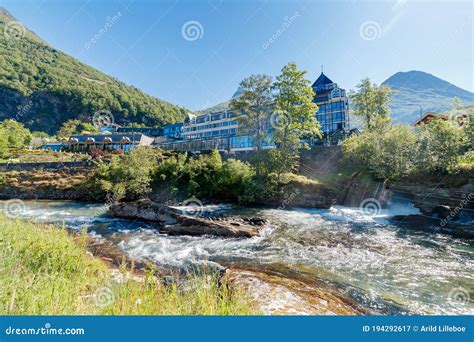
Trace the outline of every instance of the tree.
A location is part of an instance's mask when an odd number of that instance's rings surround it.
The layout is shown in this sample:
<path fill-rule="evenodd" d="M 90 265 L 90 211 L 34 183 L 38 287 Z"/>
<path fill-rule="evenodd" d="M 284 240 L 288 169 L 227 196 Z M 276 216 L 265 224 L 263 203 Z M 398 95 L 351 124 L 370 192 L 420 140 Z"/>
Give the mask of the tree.
<path fill-rule="evenodd" d="M 0 126 L 0 156 L 4 154 L 6 151 L 8 147 L 7 133 L 4 128 L 1 128 Z"/>
<path fill-rule="evenodd" d="M 460 110 L 464 108 L 464 106 L 463 101 L 457 96 L 453 98 L 451 102 L 452 104 L 452 109 L 455 110 Z"/>
<path fill-rule="evenodd" d="M 35 148 L 41 147 L 43 145 L 53 140 L 54 139 L 47 134 L 47 133 L 39 131 L 34 131 L 36 132 L 32 132 L 32 139 L 30 143 L 30 145 L 34 147 Z"/>
<path fill-rule="evenodd" d="M 230 102 L 230 107 L 240 114 L 238 117 L 239 123 L 239 130 L 247 133 L 251 138 L 256 148 L 257 160 L 257 174 L 259 173 L 261 160 L 260 159 L 260 152 L 264 143 L 268 139 L 269 131 L 268 125 L 271 106 L 274 99 L 272 88 L 272 77 L 265 75 L 252 75 L 240 82 L 240 87 L 242 91 L 241 95 Z"/>
<path fill-rule="evenodd" d="M 6 143 L 7 147 L 14 148 L 20 148 L 25 146 L 29 144 L 32 138 L 31 132 L 20 123 L 12 119 L 8 119 L 0 123 L 0 134 L 6 136 Z"/>
<path fill-rule="evenodd" d="M 473 150 L 474 148 L 474 110 L 472 109 L 471 109 L 468 114 L 468 118 L 464 126 L 465 133 L 467 137 L 468 150 Z"/>
<path fill-rule="evenodd" d="M 351 102 L 352 111 L 355 116 L 362 117 L 365 123 L 366 128 L 371 129 L 373 128 L 373 123 L 377 117 L 381 117 L 388 118 L 390 114 L 390 110 L 389 106 L 393 92 L 389 87 L 384 85 L 380 86 L 371 83 L 370 78 L 364 78 L 356 87 L 358 91 L 351 91 L 349 95 Z"/>
<path fill-rule="evenodd" d="M 448 168 L 457 162 L 461 154 L 464 152 L 467 141 L 467 137 L 463 128 L 459 126 L 456 121 L 450 120 L 434 119 L 428 124 L 422 126 L 418 138 L 417 159 L 420 171 L 425 173 L 441 171 L 446 172 Z"/>
<path fill-rule="evenodd" d="M 409 125 L 387 125 L 385 118 L 377 118 L 374 124 L 374 128 L 370 130 L 366 130 L 360 135 L 354 135 L 350 137 L 343 142 L 343 151 L 346 158 L 354 159 L 363 163 L 376 178 L 383 179 L 396 180 L 410 175 L 415 168 L 416 156 L 415 152 L 416 150 L 417 137 Z"/>
<path fill-rule="evenodd" d="M 100 163 L 98 168 L 94 175 L 89 180 L 93 188 L 99 189 L 111 195 L 117 201 L 125 197 L 130 198 L 135 198 L 145 194 L 151 191 L 151 182 L 158 163 L 159 151 L 150 147 L 138 147 L 127 154 L 122 156 L 113 155 L 109 164 Z"/>
<path fill-rule="evenodd" d="M 57 136 L 61 138 L 67 138 L 74 134 L 81 134 L 82 132 L 86 131 L 90 133 L 98 133 L 99 131 L 97 127 L 90 123 L 83 122 L 79 120 L 75 119 L 76 120 L 69 120 L 63 123 L 60 129 L 57 133 Z"/>
<path fill-rule="evenodd" d="M 315 95 L 313 90 L 310 85 L 310 81 L 305 78 L 306 71 L 299 71 L 295 63 L 290 63 L 282 68 L 281 73 L 274 84 L 274 88 L 276 92 L 275 111 L 271 119 L 271 123 L 274 128 L 273 136 L 277 148 L 269 153 L 276 161 L 278 179 L 283 172 L 291 172 L 296 168 L 299 158 L 299 150 L 308 146 L 305 140 L 309 139 L 316 136 L 321 137 L 320 126 L 314 115 L 317 111 L 317 106 L 313 101 Z"/>

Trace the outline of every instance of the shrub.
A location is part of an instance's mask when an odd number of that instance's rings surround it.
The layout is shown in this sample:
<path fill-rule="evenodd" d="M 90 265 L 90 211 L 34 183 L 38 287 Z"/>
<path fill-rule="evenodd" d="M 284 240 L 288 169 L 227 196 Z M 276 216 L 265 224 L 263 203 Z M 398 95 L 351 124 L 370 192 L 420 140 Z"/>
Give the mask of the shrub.
<path fill-rule="evenodd" d="M 98 167 L 95 173 L 89 178 L 88 182 L 91 187 L 107 193 L 111 193 L 117 201 L 125 197 L 133 199 L 150 192 L 151 188 L 152 176 L 156 168 L 160 154 L 158 150 L 148 147 L 140 147 L 123 156 L 113 155 L 109 163 L 98 162 Z"/>
<path fill-rule="evenodd" d="M 157 168 L 154 177 L 156 185 L 163 183 L 185 189 L 189 197 L 192 196 L 235 201 L 246 201 L 248 196 L 247 192 L 251 184 L 256 171 L 247 163 L 233 159 L 223 161 L 220 155 L 217 151 L 213 151 L 209 156 L 202 155 L 197 158 L 187 158 L 181 154 L 169 158 L 160 163 Z"/>
<path fill-rule="evenodd" d="M 415 169 L 416 151 L 416 136 L 409 126 L 405 125 L 395 125 L 380 129 L 366 131 L 359 136 L 354 135 L 350 137 L 343 142 L 343 150 L 345 157 L 357 160 L 362 162 L 376 178 L 393 180 L 402 178 L 407 176 Z"/>
<path fill-rule="evenodd" d="M 455 121 L 447 120 L 434 120 L 416 130 L 407 125 L 379 125 L 370 130 L 366 130 L 359 136 L 354 135 L 343 141 L 343 149 L 344 157 L 355 160 L 366 166 L 372 175 L 380 179 L 396 180 L 413 175 L 424 175 L 440 173 L 444 175 L 454 168 L 463 153 L 470 148 L 465 131 Z"/>
<path fill-rule="evenodd" d="M 418 169 L 422 172 L 428 173 L 441 172 L 445 172 L 458 161 L 465 148 L 467 140 L 467 136 L 461 127 L 455 121 L 449 120 L 432 120 L 429 124 L 423 125 L 418 134 L 417 151 L 417 157 Z"/>

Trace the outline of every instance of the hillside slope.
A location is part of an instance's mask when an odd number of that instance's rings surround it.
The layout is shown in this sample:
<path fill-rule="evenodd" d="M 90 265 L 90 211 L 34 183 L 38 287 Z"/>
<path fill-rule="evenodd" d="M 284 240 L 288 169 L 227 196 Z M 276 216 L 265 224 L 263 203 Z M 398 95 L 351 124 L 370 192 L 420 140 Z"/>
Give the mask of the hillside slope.
<path fill-rule="evenodd" d="M 428 111 L 441 112 L 451 109 L 452 105 L 452 99 L 457 96 L 467 105 L 474 103 L 474 93 L 469 92 L 430 74 L 420 71 L 411 71 L 407 72 L 399 72 L 393 75 L 381 84 L 390 86 L 395 93 L 393 97 L 391 106 L 392 112 L 392 116 L 395 122 L 413 123 L 421 114 Z"/>
<path fill-rule="evenodd" d="M 181 122 L 187 110 L 148 95 L 136 88 L 125 84 L 99 71 L 52 47 L 35 34 L 22 26 L 4 9 L 0 7 L 0 120 L 7 118 L 14 118 L 33 130 L 40 130 L 54 134 L 63 122 L 70 119 L 77 118 L 90 122 L 95 112 L 101 110 L 111 111 L 117 124 L 135 123 L 150 126 L 160 126 L 165 123 Z"/>
<path fill-rule="evenodd" d="M 232 96 L 230 100 L 222 102 L 211 107 L 198 111 L 198 114 L 202 115 L 207 114 L 209 114 L 230 109 L 230 104 L 231 100 L 235 98 L 240 96 L 242 93 L 242 88 L 239 86 Z"/>

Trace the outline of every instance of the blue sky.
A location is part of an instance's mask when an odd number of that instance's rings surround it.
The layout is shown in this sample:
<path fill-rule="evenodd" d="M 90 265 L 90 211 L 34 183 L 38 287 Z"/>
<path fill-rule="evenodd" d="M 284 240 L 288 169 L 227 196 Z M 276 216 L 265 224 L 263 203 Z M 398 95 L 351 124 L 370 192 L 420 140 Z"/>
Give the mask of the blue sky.
<path fill-rule="evenodd" d="M 275 76 L 284 64 L 292 60 L 308 72 L 308 79 L 315 80 L 324 64 L 324 73 L 344 88 L 351 89 L 362 77 L 370 77 L 375 83 L 380 83 L 397 71 L 421 70 L 431 73 L 467 90 L 473 91 L 473 3 L 469 1 L 361 1 L 355 0 L 335 1 L 276 0 L 272 1 L 228 0 L 179 0 L 175 1 L 127 0 L 116 1 L 106 0 L 0 0 L 0 5 L 5 7 L 21 22 L 55 47 L 102 71 L 139 88 L 150 94 L 193 110 L 203 109 L 230 98 L 243 78 L 253 73 L 263 73 Z"/>

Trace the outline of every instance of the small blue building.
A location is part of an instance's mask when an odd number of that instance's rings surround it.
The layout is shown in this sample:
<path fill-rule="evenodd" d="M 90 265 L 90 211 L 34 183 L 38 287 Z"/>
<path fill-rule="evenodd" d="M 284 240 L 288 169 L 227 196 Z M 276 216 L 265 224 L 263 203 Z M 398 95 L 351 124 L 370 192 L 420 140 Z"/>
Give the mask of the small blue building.
<path fill-rule="evenodd" d="M 57 152 L 62 150 L 66 145 L 65 143 L 59 142 L 52 142 L 44 144 L 39 148 L 42 150 L 46 150 L 55 151 Z"/>

